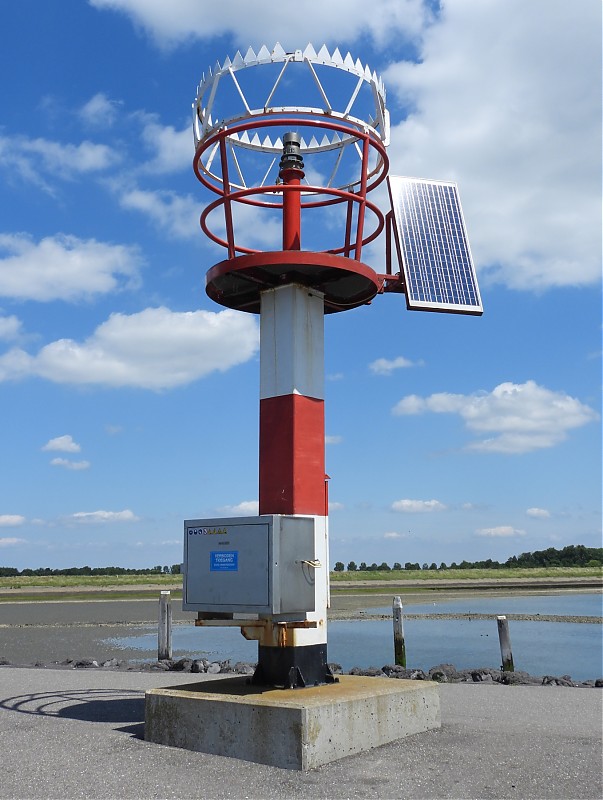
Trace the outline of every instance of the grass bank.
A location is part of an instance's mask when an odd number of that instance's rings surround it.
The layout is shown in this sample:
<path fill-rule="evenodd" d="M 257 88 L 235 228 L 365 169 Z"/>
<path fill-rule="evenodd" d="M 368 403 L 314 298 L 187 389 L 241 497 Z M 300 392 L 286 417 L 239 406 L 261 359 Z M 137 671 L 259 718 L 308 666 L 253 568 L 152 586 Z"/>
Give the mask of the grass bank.
<path fill-rule="evenodd" d="M 331 584 L 334 588 L 340 583 L 386 582 L 391 583 L 449 581 L 462 581 L 520 579 L 532 580 L 546 578 L 602 578 L 603 572 L 602 567 L 550 567 L 548 568 L 526 568 L 422 570 L 359 571 L 351 572 L 330 572 Z M 150 574 L 152 575 L 104 575 L 86 576 L 68 575 L 0 577 L 0 590 L 55 589 L 53 590 L 87 588 L 93 591 L 128 589 L 144 586 L 144 591 L 159 589 L 176 589 L 182 587 L 182 578 L 178 575 Z"/>
<path fill-rule="evenodd" d="M 456 581 L 503 580 L 507 579 L 520 580 L 524 579 L 529 580 L 551 578 L 601 578 L 603 574 L 603 569 L 599 567 L 544 567 L 537 568 L 466 569 L 422 570 L 356 571 L 331 572 L 331 585 L 336 587 L 338 583 L 360 583 L 382 581 L 395 583 L 416 582 Z"/>

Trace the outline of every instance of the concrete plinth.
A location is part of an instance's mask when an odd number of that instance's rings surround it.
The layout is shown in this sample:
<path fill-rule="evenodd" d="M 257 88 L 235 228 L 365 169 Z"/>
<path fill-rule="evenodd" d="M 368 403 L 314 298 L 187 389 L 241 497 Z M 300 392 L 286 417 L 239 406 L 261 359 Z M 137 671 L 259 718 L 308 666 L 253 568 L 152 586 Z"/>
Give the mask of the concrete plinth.
<path fill-rule="evenodd" d="M 432 682 L 341 675 L 339 683 L 315 687 L 289 690 L 268 688 L 264 690 L 247 684 L 245 676 L 149 690 L 145 697 L 145 739 L 151 742 L 291 769 L 306 770 L 418 733 L 440 727 L 439 686 Z"/>

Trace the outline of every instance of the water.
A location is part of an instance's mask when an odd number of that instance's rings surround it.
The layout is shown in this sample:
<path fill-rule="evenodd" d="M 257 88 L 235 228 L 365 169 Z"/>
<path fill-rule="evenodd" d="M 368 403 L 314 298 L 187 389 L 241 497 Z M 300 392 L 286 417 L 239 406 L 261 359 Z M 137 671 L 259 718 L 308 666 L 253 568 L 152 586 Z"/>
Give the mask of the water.
<path fill-rule="evenodd" d="M 597 678 L 603 675 L 601 625 L 593 623 L 558 623 L 509 620 L 515 668 L 536 675 L 571 675 L 575 681 Z M 476 667 L 501 667 L 496 620 L 454 620 L 406 619 L 404 624 L 408 667 L 426 670 L 439 663 L 453 663 L 458 669 Z M 488 613 L 559 614 L 577 616 L 601 616 L 601 594 L 575 595 L 494 597 L 476 598 L 408 606 L 406 612 L 414 614 L 441 613 Z M 345 671 L 355 667 L 381 666 L 393 663 L 392 620 L 352 620 L 334 620 L 329 623 L 329 661 L 341 664 Z M 174 655 L 209 659 L 253 662 L 257 661 L 257 643 L 245 640 L 237 629 L 221 628 L 201 629 L 177 624 L 173 629 Z M 156 658 L 157 630 L 155 626 L 140 626 L 135 635 L 106 641 L 114 648 L 138 649 L 142 660 Z M 380 609 L 370 609 L 368 613 L 391 614 L 391 606 Z"/>
<path fill-rule="evenodd" d="M 461 614 L 468 613 L 497 614 L 555 615 L 570 616 L 588 616 L 601 617 L 603 612 L 603 594 L 579 594 L 549 595 L 533 595 L 502 597 L 473 597 L 455 600 L 434 601 L 406 606 L 405 612 L 410 614 L 449 613 Z M 391 606 L 371 609 L 369 613 L 384 614 L 391 614 Z"/>

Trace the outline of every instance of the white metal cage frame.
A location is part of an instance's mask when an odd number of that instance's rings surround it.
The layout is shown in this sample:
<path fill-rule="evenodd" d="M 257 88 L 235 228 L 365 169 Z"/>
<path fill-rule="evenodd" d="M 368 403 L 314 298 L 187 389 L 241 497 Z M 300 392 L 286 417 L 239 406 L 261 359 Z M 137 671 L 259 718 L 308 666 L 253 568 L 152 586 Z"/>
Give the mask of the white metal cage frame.
<path fill-rule="evenodd" d="M 217 132 L 237 128 L 225 136 L 233 167 L 229 183 L 231 189 L 244 189 L 270 182 L 269 175 L 283 149 L 282 139 L 273 122 L 279 118 L 322 121 L 322 125 L 330 120 L 338 126 L 329 132 L 317 127 L 316 132 L 304 130 L 301 140 L 301 155 L 333 153 L 333 165 L 326 183 L 327 188 L 350 189 L 359 184 L 359 178 L 341 177 L 344 154 L 355 151 L 357 161 L 363 159 L 358 134 L 368 135 L 383 147 L 389 144 L 389 117 L 383 80 L 367 65 L 347 53 L 344 58 L 337 47 L 332 53 L 324 46 L 317 52 L 310 43 L 305 49 L 286 52 L 278 43 L 270 50 L 264 45 L 256 52 L 250 47 L 244 56 L 238 51 L 232 60 L 228 57 L 202 76 L 193 107 L 193 126 L 197 165 L 209 189 L 222 193 L 225 187 L 217 146 L 203 147 Z M 281 65 L 275 79 L 268 82 L 265 95 L 258 103 L 242 85 L 240 71 L 268 65 Z M 293 70 L 306 81 L 314 99 L 320 98 L 321 105 L 304 105 L 304 97 L 296 97 L 296 104 L 273 104 L 277 95 L 285 90 Z M 241 158 L 244 151 L 268 157 L 269 162 L 260 179 L 249 177 Z M 337 98 L 327 84 L 325 69 L 334 69 L 349 76 L 348 85 L 344 89 L 338 81 Z M 371 97 L 372 102 L 364 120 L 356 115 L 356 105 L 360 94 Z M 233 93 L 239 107 L 221 110 L 219 100 L 225 90 Z M 384 167 L 378 157 L 370 173 L 379 173 Z M 262 120 L 272 122 L 262 131 Z M 245 130 L 245 121 L 251 121 L 250 131 Z"/>

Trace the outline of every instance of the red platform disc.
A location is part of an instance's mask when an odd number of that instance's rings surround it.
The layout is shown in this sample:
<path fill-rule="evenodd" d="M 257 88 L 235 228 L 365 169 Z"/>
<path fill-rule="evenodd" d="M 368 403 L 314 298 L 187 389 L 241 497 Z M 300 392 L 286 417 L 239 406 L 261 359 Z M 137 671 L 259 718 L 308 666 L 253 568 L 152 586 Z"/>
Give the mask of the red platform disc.
<path fill-rule="evenodd" d="M 328 253 L 289 250 L 256 253 L 222 261 L 212 267 L 206 274 L 206 291 L 209 297 L 223 306 L 252 313 L 260 313 L 260 292 L 290 283 L 297 283 L 324 293 L 325 313 L 330 313 L 347 310 L 370 302 L 380 289 L 380 278 L 372 268 L 356 260 Z"/>

